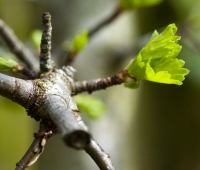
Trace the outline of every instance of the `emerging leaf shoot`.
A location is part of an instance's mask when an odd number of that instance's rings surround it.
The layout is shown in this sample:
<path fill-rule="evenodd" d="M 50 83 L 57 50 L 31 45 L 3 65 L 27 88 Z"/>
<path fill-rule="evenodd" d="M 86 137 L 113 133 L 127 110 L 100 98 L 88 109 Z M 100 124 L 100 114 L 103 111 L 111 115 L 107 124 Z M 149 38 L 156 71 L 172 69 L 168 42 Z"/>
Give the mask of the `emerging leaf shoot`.
<path fill-rule="evenodd" d="M 87 45 L 88 39 L 88 31 L 84 31 L 82 32 L 73 39 L 72 46 L 72 52 L 77 53 L 78 53 Z"/>
<path fill-rule="evenodd" d="M 121 8 L 126 10 L 127 9 L 132 9 L 139 8 L 143 7 L 156 5 L 162 2 L 164 0 L 120 0 L 120 6 Z"/>
<path fill-rule="evenodd" d="M 93 119 L 97 119 L 103 115 L 106 111 L 106 107 L 104 103 L 99 99 L 88 95 L 79 95 L 74 97 L 76 103 L 79 109 L 88 116 Z"/>
<path fill-rule="evenodd" d="M 15 68 L 15 67 L 19 64 L 14 61 L 15 60 L 9 59 L 7 59 L 0 57 L 0 71 L 9 71 Z"/>
<path fill-rule="evenodd" d="M 38 50 L 40 47 L 41 39 L 42 35 L 42 31 L 40 30 L 33 30 L 30 37 L 32 42 L 35 46 Z"/>
<path fill-rule="evenodd" d="M 182 60 L 176 58 L 180 51 L 181 51 L 181 47 L 178 43 L 178 41 L 182 37 L 173 35 L 177 32 L 177 28 L 174 23 L 167 26 L 167 28 L 160 34 L 156 31 L 155 30 L 150 39 L 150 40 L 146 46 L 140 51 L 136 58 L 131 61 L 126 67 L 125 69 L 128 73 L 130 75 L 135 77 L 137 81 L 132 83 L 130 82 L 125 83 L 126 88 L 127 87 L 135 87 L 134 83 L 138 84 L 140 80 L 144 79 L 145 80 L 161 83 L 181 85 L 184 78 L 189 72 L 189 70 L 185 68 L 181 68 L 184 66 L 185 62 Z"/>

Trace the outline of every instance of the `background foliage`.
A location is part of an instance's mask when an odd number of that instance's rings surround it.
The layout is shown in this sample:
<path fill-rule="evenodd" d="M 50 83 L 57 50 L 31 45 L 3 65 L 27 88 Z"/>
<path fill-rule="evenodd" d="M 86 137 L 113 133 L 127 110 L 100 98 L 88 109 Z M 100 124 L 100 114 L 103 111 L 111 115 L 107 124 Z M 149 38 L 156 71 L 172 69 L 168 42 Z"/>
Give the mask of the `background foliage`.
<path fill-rule="evenodd" d="M 89 44 L 80 54 L 73 65 L 77 70 L 76 78 L 80 80 L 104 77 L 112 75 L 124 67 L 127 63 L 140 49 L 148 40 L 152 32 L 156 29 L 160 32 L 168 24 L 175 23 L 179 29 L 178 34 L 182 36 L 181 43 L 183 48 L 178 58 L 183 58 L 186 63 L 185 67 L 189 68 L 190 72 L 182 86 L 157 84 L 148 82 L 142 82 L 140 88 L 136 90 L 127 89 L 122 86 L 118 86 L 99 92 L 94 92 L 94 96 L 101 98 L 107 105 L 107 113 L 99 119 L 94 121 L 84 117 L 96 139 L 110 156 L 117 169 L 132 170 L 144 170 L 148 169 L 159 170 L 186 170 L 190 169 L 195 170 L 200 168 L 200 109 L 199 105 L 200 87 L 200 51 L 199 12 L 200 2 L 197 0 L 165 0 L 162 4 L 152 7 L 139 9 L 125 12 L 111 24 L 102 29 L 89 43 Z M 62 61 L 63 54 L 60 50 L 64 40 L 71 39 L 82 30 L 93 27 L 100 21 L 111 13 L 118 1 L 116 0 L 98 0 L 94 1 L 90 0 L 84 1 L 78 0 L 74 1 L 66 0 L 55 1 L 51 0 L 31 0 L 33 1 L 19 0 L 14 1 L 8 0 L 0 0 L 0 18 L 6 21 L 19 37 L 23 41 L 32 48 L 34 47 L 29 40 L 31 33 L 34 29 L 41 29 L 41 16 L 44 11 L 48 11 L 52 14 L 53 36 L 52 50 L 56 61 Z M 0 169 L 14 169 L 15 164 L 22 156 L 28 147 L 33 138 L 33 132 L 37 132 L 37 122 L 27 117 L 24 109 L 10 101 L 1 97 L 0 102 L 0 132 L 1 136 L 0 155 Z M 82 151 L 79 152 L 65 147 L 59 136 L 59 135 L 49 140 L 44 152 L 39 161 L 29 170 L 46 169 L 78 169 L 85 170 L 97 168 L 91 159 Z"/>

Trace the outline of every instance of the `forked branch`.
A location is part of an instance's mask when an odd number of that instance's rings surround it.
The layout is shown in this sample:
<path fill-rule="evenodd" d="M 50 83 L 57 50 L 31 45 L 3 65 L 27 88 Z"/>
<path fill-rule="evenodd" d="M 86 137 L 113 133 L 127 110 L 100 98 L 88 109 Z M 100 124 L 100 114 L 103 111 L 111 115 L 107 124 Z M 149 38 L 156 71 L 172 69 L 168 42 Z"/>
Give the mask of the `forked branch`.
<path fill-rule="evenodd" d="M 46 124 L 45 122 L 41 121 L 40 123 L 40 127 L 38 133 L 34 135 L 35 138 L 33 142 L 30 147 L 22 158 L 17 164 L 16 162 L 16 169 L 14 170 L 23 170 L 28 167 L 35 163 L 41 155 L 43 153 L 45 145 L 48 139 L 54 135 L 58 133 L 59 132 L 55 129 L 53 129 Z"/>

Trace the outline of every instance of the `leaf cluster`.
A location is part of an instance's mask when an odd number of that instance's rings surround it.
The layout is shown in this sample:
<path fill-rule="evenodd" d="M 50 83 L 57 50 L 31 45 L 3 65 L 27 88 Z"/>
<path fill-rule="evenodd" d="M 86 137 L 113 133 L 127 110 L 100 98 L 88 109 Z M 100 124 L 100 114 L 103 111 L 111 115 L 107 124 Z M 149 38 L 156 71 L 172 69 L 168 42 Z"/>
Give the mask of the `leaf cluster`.
<path fill-rule="evenodd" d="M 181 68 L 184 66 L 185 62 L 182 60 L 176 58 L 182 48 L 178 43 L 181 37 L 173 35 L 177 32 L 177 28 L 174 23 L 167 26 L 167 27 L 163 32 L 159 34 L 156 30 L 154 32 L 148 43 L 139 53 L 136 58 L 131 61 L 125 68 L 128 72 L 128 73 L 136 78 L 138 82 L 137 83 L 141 80 L 146 80 L 160 83 L 171 84 L 181 85 L 184 78 L 189 72 L 189 70 L 185 68 Z"/>

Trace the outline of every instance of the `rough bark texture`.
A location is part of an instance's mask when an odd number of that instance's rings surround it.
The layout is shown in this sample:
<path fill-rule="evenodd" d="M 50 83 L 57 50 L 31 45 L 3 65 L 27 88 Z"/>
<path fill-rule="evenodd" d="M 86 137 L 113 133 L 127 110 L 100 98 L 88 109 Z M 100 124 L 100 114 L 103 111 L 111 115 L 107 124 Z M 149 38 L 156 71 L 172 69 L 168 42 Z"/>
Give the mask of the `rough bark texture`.
<path fill-rule="evenodd" d="M 30 106 L 27 113 L 36 119 L 42 118 L 45 121 L 51 126 L 56 126 L 61 134 L 66 144 L 77 149 L 81 149 L 85 148 L 85 146 L 89 144 L 90 140 L 90 134 L 87 129 L 80 126 L 74 116 L 73 111 L 79 110 L 71 97 L 71 91 L 73 83 L 73 79 L 69 75 L 73 74 L 65 69 L 66 72 L 60 69 L 60 70 L 53 69 L 52 71 L 45 74 L 43 78 L 35 80 L 34 81 L 37 96 L 35 101 L 32 106 Z"/>

